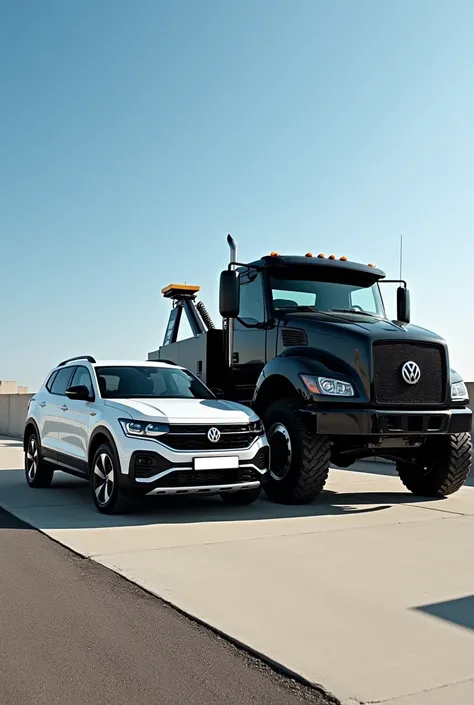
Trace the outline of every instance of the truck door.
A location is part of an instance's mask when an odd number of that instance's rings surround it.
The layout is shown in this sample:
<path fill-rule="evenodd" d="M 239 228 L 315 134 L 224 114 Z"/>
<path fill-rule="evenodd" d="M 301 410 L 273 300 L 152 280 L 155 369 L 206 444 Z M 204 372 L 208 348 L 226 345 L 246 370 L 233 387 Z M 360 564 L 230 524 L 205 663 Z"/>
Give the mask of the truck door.
<path fill-rule="evenodd" d="M 235 399 L 245 404 L 249 404 L 252 399 L 254 390 L 258 377 L 266 362 L 266 330 L 257 328 L 247 328 L 241 322 L 253 325 L 266 322 L 266 314 L 264 303 L 262 275 L 252 270 L 241 272 L 239 279 L 240 283 L 240 309 L 239 320 L 234 321 L 234 346 L 233 365 L 236 394 Z"/>

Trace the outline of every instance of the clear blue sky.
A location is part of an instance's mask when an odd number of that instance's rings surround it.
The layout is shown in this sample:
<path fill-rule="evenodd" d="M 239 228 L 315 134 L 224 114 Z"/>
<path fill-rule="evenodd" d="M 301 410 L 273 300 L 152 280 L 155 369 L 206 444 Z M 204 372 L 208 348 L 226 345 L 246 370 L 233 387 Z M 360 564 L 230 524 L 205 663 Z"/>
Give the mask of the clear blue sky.
<path fill-rule="evenodd" d="M 253 258 L 274 249 L 286 253 L 321 251 L 376 264 L 393 276 L 398 273 L 398 240 L 403 231 L 405 246 L 405 275 L 411 286 L 413 321 L 439 332 L 450 342 L 452 363 L 467 379 L 474 380 L 472 304 L 474 264 L 474 2 L 468 0 L 118 0 L 3 0 L 0 6 L 1 115 L 0 148 L 0 379 L 16 379 L 35 388 L 50 367 L 64 356 L 85 352 L 108 358 L 143 358 L 160 344 L 169 309 L 159 290 L 172 280 L 200 284 L 209 309 L 216 312 L 218 272 L 227 262 L 226 232 L 235 235 L 242 258 Z"/>

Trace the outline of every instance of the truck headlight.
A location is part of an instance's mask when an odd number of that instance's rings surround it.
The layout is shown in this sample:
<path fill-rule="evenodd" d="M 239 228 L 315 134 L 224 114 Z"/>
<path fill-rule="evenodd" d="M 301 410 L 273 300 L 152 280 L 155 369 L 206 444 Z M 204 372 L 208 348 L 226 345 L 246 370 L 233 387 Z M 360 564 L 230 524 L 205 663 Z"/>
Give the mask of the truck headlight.
<path fill-rule="evenodd" d="M 354 389 L 351 383 L 341 380 L 331 378 L 311 376 L 309 375 L 301 375 L 301 378 L 308 390 L 313 394 L 343 397 L 354 397 Z"/>
<path fill-rule="evenodd" d="M 461 401 L 467 401 L 469 398 L 469 394 L 466 386 L 464 381 L 459 381 L 451 384 L 451 400 L 460 402 Z"/>
<path fill-rule="evenodd" d="M 144 421 L 139 421 L 120 419 L 119 421 L 125 434 L 130 437 L 138 437 L 153 438 L 165 434 L 169 431 L 169 427 L 167 424 Z"/>

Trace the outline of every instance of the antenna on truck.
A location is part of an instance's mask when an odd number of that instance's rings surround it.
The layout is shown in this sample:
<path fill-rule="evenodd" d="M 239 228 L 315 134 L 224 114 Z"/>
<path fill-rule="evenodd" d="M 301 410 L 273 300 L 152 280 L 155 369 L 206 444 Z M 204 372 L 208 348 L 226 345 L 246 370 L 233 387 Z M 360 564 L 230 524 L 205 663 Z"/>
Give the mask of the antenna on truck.
<path fill-rule="evenodd" d="M 399 276 L 400 282 L 402 279 L 403 257 L 403 234 L 401 234 L 400 236 L 400 240 L 399 261 Z"/>

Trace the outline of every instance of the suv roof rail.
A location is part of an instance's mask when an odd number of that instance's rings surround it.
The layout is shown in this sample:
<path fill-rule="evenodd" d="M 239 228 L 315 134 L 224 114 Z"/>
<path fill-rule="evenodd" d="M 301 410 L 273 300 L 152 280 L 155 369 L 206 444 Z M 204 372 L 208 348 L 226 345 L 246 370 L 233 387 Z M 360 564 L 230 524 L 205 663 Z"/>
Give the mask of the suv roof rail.
<path fill-rule="evenodd" d="M 161 358 L 155 361 L 156 362 L 160 362 L 171 365 L 177 366 L 177 363 L 171 360 L 167 359 L 161 359 Z"/>
<path fill-rule="evenodd" d="M 73 361 L 80 360 L 86 360 L 91 363 L 96 363 L 96 362 L 95 358 L 89 355 L 80 355 L 78 356 L 72 357 L 63 361 L 58 364 L 58 367 L 63 366 L 68 363 Z"/>

